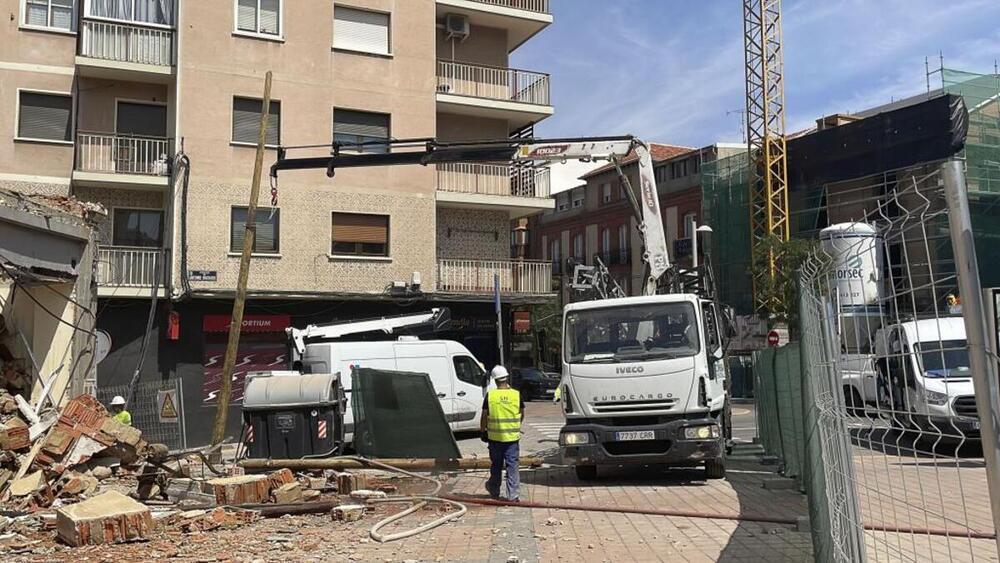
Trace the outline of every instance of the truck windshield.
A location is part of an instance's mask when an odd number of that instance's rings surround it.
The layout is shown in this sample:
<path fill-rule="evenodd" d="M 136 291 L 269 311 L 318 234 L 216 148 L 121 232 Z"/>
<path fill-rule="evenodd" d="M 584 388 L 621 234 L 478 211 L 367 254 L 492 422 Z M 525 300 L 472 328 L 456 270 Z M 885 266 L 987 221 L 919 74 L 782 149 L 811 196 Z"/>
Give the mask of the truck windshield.
<path fill-rule="evenodd" d="M 623 306 L 570 312 L 566 319 L 566 355 L 568 363 L 614 363 L 685 357 L 696 355 L 700 348 L 699 326 L 694 307 L 691 303 L 664 303 Z"/>
<path fill-rule="evenodd" d="M 969 364 L 969 356 L 966 340 L 946 340 L 944 341 L 931 341 L 915 343 L 914 347 L 919 355 L 921 366 L 925 376 L 933 378 L 966 378 L 971 376 Z"/>

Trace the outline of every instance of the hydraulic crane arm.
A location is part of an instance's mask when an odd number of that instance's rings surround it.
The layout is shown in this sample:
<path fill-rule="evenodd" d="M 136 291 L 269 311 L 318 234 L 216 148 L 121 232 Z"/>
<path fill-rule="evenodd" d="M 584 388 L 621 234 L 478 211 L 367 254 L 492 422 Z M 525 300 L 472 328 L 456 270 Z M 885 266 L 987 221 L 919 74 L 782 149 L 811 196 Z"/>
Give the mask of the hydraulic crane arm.
<path fill-rule="evenodd" d="M 381 332 L 385 334 L 420 331 L 433 332 L 444 330 L 450 323 L 450 311 L 446 308 L 433 308 L 430 312 L 323 324 L 309 325 L 303 329 L 287 328 L 286 332 L 295 354 L 299 359 L 304 352 L 306 340 L 329 340 L 354 335 L 372 332 Z"/>
<path fill-rule="evenodd" d="M 643 259 L 647 266 L 648 275 L 644 292 L 648 295 L 655 293 L 658 280 L 670 267 L 668 252 L 656 186 L 652 159 L 647 145 L 631 136 L 547 139 L 513 139 L 461 142 L 441 142 L 431 139 L 388 140 L 353 144 L 336 143 L 321 146 L 332 150 L 330 155 L 288 158 L 287 150 L 307 148 L 316 149 L 320 146 L 280 148 L 277 160 L 270 170 L 272 182 L 276 183 L 280 170 L 325 169 L 329 177 L 334 177 L 337 168 L 354 167 L 475 162 L 513 162 L 528 165 L 543 162 L 562 162 L 567 160 L 596 161 L 607 161 L 615 164 L 638 223 L 644 250 Z M 621 160 L 633 151 L 637 159 L 640 185 L 637 199 L 636 192 L 621 168 Z"/>

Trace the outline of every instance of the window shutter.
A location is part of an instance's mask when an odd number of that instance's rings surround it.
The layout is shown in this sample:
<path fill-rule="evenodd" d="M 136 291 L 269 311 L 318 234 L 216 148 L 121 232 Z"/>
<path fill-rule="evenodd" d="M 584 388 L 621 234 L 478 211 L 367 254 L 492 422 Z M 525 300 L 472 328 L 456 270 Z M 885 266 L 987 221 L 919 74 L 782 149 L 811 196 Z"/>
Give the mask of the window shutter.
<path fill-rule="evenodd" d="M 18 137 L 27 138 L 71 141 L 71 126 L 72 98 L 68 96 L 21 92 L 20 98 Z"/>
<path fill-rule="evenodd" d="M 238 29 L 246 31 L 257 32 L 257 0 L 238 0 L 237 13 L 237 25 Z"/>
<path fill-rule="evenodd" d="M 255 244 L 252 252 L 271 253 L 279 252 L 278 237 L 280 225 L 280 210 L 275 209 L 272 217 L 271 208 L 257 208 L 255 220 L 257 226 Z M 231 252 L 240 252 L 243 246 L 247 213 L 247 208 L 233 208 L 231 218 Z"/>
<path fill-rule="evenodd" d="M 260 0 L 260 33 L 263 33 L 275 35 L 279 35 L 280 7 L 280 0 Z"/>
<path fill-rule="evenodd" d="M 339 48 L 381 54 L 389 54 L 390 44 L 389 21 L 389 15 L 386 14 L 336 6 L 334 14 L 334 47 Z"/>
<path fill-rule="evenodd" d="M 385 114 L 334 109 L 334 135 L 347 135 L 372 138 L 389 139 L 389 116 Z"/>
<path fill-rule="evenodd" d="M 346 213 L 333 213 L 332 240 L 336 242 L 343 242 L 388 244 L 388 216 L 380 215 L 352 214 Z"/>
<path fill-rule="evenodd" d="M 52 12 L 51 17 L 51 27 L 68 30 L 73 30 L 73 0 L 52 0 L 51 7 Z"/>
<path fill-rule="evenodd" d="M 25 23 L 28 25 L 44 27 L 48 27 L 48 7 L 46 1 L 28 0 L 26 7 Z"/>
<path fill-rule="evenodd" d="M 262 100 L 243 98 L 234 98 L 233 107 L 233 141 L 257 144 Z M 280 101 L 271 100 L 265 144 L 275 146 L 280 144 Z"/>

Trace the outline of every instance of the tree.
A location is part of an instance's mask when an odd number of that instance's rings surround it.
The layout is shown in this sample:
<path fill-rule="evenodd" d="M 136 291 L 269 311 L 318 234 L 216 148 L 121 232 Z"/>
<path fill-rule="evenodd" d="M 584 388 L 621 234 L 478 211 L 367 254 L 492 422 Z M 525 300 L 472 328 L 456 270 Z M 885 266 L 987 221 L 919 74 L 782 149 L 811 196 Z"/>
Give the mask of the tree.
<path fill-rule="evenodd" d="M 779 237 L 771 235 L 754 247 L 753 258 L 754 268 L 767 267 L 770 257 L 774 256 L 775 272 L 774 277 L 762 277 L 759 286 L 754 289 L 760 301 L 765 304 L 761 312 L 767 314 L 772 323 L 786 323 L 791 331 L 798 327 L 799 309 L 799 290 L 798 281 L 799 269 L 815 250 L 816 241 L 808 239 L 791 239 L 783 242 Z"/>

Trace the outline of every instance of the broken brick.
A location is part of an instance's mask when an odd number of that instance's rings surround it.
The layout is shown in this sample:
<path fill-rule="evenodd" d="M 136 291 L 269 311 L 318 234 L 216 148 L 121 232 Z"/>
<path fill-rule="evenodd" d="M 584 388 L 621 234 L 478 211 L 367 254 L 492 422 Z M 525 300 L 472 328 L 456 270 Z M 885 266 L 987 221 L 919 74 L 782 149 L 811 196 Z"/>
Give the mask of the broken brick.
<path fill-rule="evenodd" d="M 268 477 L 264 475 L 245 475 L 230 477 L 218 478 L 207 481 L 213 490 L 217 504 L 238 504 L 263 503 L 269 500 L 271 487 Z"/>
<path fill-rule="evenodd" d="M 108 492 L 84 501 L 61 508 L 57 512 L 57 530 L 59 539 L 71 546 L 97 545 L 146 539 L 153 528 L 153 520 L 149 509 L 142 504 L 116 491 Z"/>
<path fill-rule="evenodd" d="M 290 483 L 287 483 L 277 488 L 272 491 L 272 496 L 276 504 L 288 504 L 298 502 L 300 502 L 303 498 L 301 486 L 298 482 L 294 482 Z"/>
<path fill-rule="evenodd" d="M 29 434 L 29 429 L 26 427 L 9 427 L 0 431 L 0 449 L 5 450 L 18 450 L 30 448 L 31 444 Z"/>
<path fill-rule="evenodd" d="M 347 522 L 360 520 L 363 516 L 365 511 L 365 505 L 350 504 L 335 507 L 332 512 L 332 517 L 334 520 L 347 521 Z"/>
<path fill-rule="evenodd" d="M 284 485 L 295 481 L 294 474 L 287 467 L 273 472 L 268 475 L 271 489 L 276 489 Z"/>

